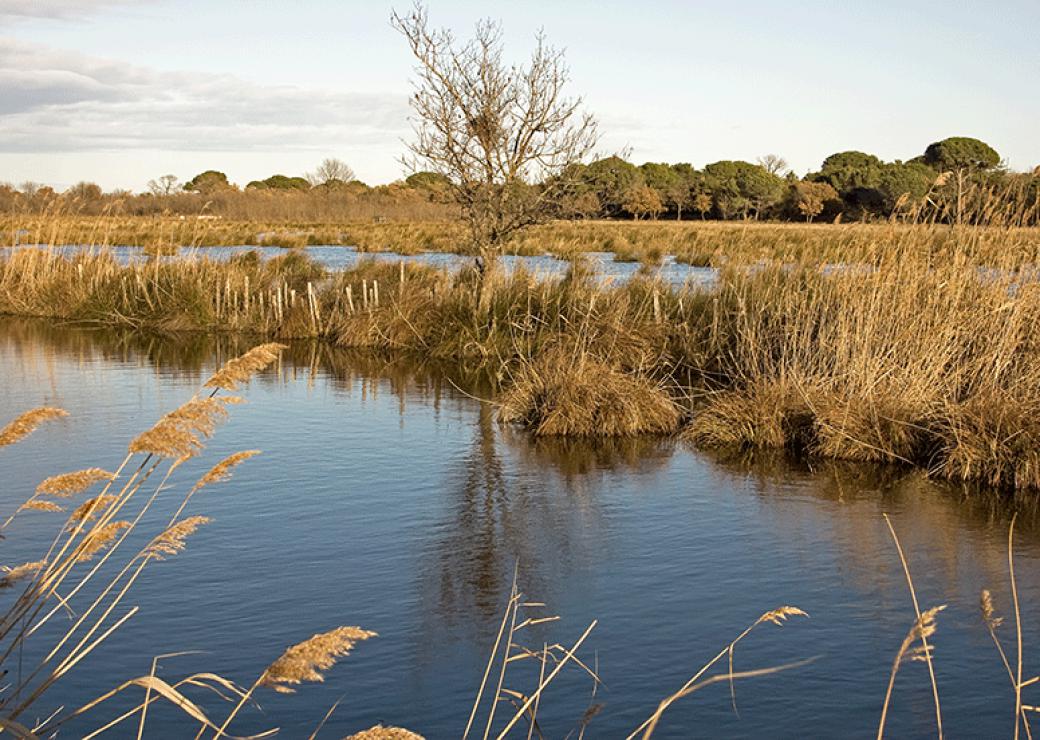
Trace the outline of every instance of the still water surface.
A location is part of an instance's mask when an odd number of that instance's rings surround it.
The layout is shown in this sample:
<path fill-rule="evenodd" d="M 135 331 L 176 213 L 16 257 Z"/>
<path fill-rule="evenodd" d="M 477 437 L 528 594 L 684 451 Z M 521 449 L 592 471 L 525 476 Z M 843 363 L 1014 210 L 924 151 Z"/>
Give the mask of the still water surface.
<path fill-rule="evenodd" d="M 351 268 L 364 259 L 396 263 L 401 261 L 452 270 L 472 264 L 472 258 L 453 253 L 431 252 L 403 255 L 391 251 L 377 252 L 360 252 L 350 246 L 317 245 L 304 248 L 305 254 L 328 270 L 336 271 Z M 175 261 L 203 257 L 221 261 L 252 250 L 264 259 L 287 254 L 291 250 L 270 246 L 182 247 L 175 254 L 159 257 L 163 261 Z M 660 266 L 653 268 L 653 273 L 665 281 L 677 286 L 685 284 L 713 285 L 717 276 L 717 269 L 709 267 L 699 267 L 676 262 L 673 256 L 666 256 Z M 521 266 L 537 275 L 552 277 L 564 275 L 570 269 L 570 262 L 551 255 L 524 256 L 504 255 L 501 259 L 503 268 L 508 272 Z M 621 282 L 628 280 L 640 271 L 640 262 L 616 261 L 612 252 L 585 252 L 585 256 L 600 279 Z M 122 264 L 147 262 L 152 259 L 143 248 L 136 246 L 112 246 L 103 248 Z M 67 245 L 54 247 L 24 246 L 18 249 L 49 249 L 65 255 L 97 251 L 97 248 Z"/>
<path fill-rule="evenodd" d="M 653 440 L 598 444 L 538 441 L 495 422 L 494 409 L 455 388 L 481 391 L 437 369 L 299 344 L 273 369 L 254 380 L 201 459 L 174 478 L 164 517 L 198 474 L 229 452 L 257 447 L 264 453 L 241 466 L 232 481 L 200 492 L 190 511 L 213 517 L 182 554 L 151 566 L 130 600 L 141 612 L 47 696 L 39 712 L 78 705 L 125 679 L 147 673 L 155 654 L 204 651 L 162 661 L 159 674 L 170 681 L 194 671 L 214 671 L 248 685 L 288 645 L 341 624 L 356 624 L 380 633 L 328 672 L 326 683 L 302 686 L 292 697 L 261 691 L 262 712 L 247 713 L 241 733 L 281 726 L 283 737 L 307 737 L 333 703 L 343 698 L 321 737 L 336 738 L 381 721 L 410 727 L 434 739 L 461 735 L 517 566 L 523 591 L 563 618 L 527 635 L 527 645 L 573 642 L 593 618 L 599 620 L 581 656 L 597 665 L 604 684 L 593 701 L 604 705 L 587 730 L 587 737 L 623 737 L 760 613 L 784 604 L 798 605 L 812 617 L 757 629 L 735 653 L 738 671 L 817 657 L 809 666 L 737 684 L 737 715 L 724 685 L 715 685 L 673 706 L 657 737 L 873 737 L 892 659 L 913 619 L 899 563 L 881 515 L 887 511 L 904 542 L 923 605 L 947 604 L 936 637 L 936 665 L 948 737 L 1007 736 L 1014 716 L 1008 678 L 977 615 L 978 590 L 991 587 L 1000 612 L 1007 612 L 1006 539 L 1011 505 L 998 497 L 930 483 L 917 473 L 825 463 L 811 470 L 777 460 L 724 458 Z M 219 363 L 249 346 L 231 339 L 137 337 L 4 319 L 0 326 L 0 424 L 32 405 L 60 404 L 71 416 L 0 452 L 0 513 L 10 512 L 47 474 L 118 463 L 130 438 L 186 399 Z M 1021 504 L 1016 562 L 1024 614 L 1027 677 L 1037 672 L 1029 651 L 1040 646 L 1040 533 L 1032 507 Z M 890 723 L 891 737 L 933 737 L 932 699 L 924 664 L 904 665 L 897 682 Z M 590 704 L 590 683 L 579 672 L 563 672 L 538 712 L 546 738 L 565 736 Z M 16 521 L 1 544 L 4 564 L 33 559 L 56 523 L 53 514 L 30 512 Z M 149 714 L 151 736 L 175 738 L 193 735 L 175 710 L 160 708 Z M 75 738 L 132 706 L 127 695 L 65 733 Z M 133 737 L 134 725 L 110 736 Z"/>

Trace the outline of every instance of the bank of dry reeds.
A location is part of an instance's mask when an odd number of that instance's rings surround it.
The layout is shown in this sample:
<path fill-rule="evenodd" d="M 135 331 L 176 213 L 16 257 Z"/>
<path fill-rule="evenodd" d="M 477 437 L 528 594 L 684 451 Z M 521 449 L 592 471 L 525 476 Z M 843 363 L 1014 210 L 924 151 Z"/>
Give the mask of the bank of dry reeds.
<path fill-rule="evenodd" d="M 269 261 L 248 253 L 223 263 L 205 258 L 204 249 L 191 259 L 157 260 L 122 267 L 104 252 L 65 257 L 51 250 L 17 249 L 0 256 L 0 312 L 169 331 L 241 331 L 274 338 L 315 337 L 343 346 L 414 352 L 479 368 L 503 391 L 503 418 L 518 421 L 541 434 L 580 435 L 671 433 L 681 421 L 683 437 L 699 445 L 787 448 L 806 455 L 922 465 L 940 476 L 1015 488 L 1040 488 L 1040 366 L 1033 328 L 1040 319 L 1040 282 L 1029 239 L 1014 231 L 901 226 L 885 232 L 886 227 L 849 227 L 871 250 L 841 265 L 796 258 L 724 265 L 713 287 L 671 287 L 646 272 L 621 285 L 602 284 L 579 257 L 563 280 L 541 277 L 522 270 L 480 278 L 472 269 L 452 274 L 413 264 L 366 261 L 344 272 L 328 274 L 297 249 Z M 1008 248 L 998 251 L 1000 232 Z"/>

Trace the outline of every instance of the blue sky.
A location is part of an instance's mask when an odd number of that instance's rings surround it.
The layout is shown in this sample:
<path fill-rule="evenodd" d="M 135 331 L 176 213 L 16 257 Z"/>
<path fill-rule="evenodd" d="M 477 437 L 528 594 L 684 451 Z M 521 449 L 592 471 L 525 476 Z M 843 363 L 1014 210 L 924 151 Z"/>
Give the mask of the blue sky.
<path fill-rule="evenodd" d="M 508 55 L 522 60 L 538 27 L 567 52 L 574 87 L 601 121 L 601 153 L 629 149 L 633 160 L 708 162 L 778 153 L 801 174 L 816 167 L 830 153 L 854 147 L 890 159 L 915 157 L 932 141 L 952 135 L 978 136 L 993 145 L 1016 170 L 1040 165 L 1040 4 L 1039 0 L 876 2 L 679 2 L 430 0 L 431 21 L 465 36 L 477 19 L 490 16 L 504 23 Z M 351 163 L 360 178 L 374 184 L 401 177 L 402 139 L 409 136 L 407 101 L 411 64 L 405 44 L 387 23 L 392 3 L 310 0 L 0 0 L 0 181 L 36 180 L 62 187 L 85 178 L 111 188 L 142 189 L 148 179 L 171 172 L 185 179 L 203 169 L 218 168 L 240 183 L 277 172 L 296 176 L 331 155 Z"/>

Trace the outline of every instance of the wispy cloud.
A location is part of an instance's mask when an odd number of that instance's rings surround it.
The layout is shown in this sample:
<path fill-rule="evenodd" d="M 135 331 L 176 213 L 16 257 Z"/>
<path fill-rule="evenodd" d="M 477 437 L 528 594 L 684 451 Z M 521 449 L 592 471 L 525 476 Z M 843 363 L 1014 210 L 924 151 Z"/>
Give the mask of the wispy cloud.
<path fill-rule="evenodd" d="M 77 19 L 86 17 L 100 11 L 113 7 L 134 4 L 141 0 L 0 0 L 0 20 L 13 20 L 39 18 L 46 19 Z"/>
<path fill-rule="evenodd" d="M 0 152 L 61 152 L 141 148 L 176 151 L 230 150 L 234 151 L 324 149 L 331 143 L 346 143 L 355 146 L 386 141 L 407 131 L 407 98 L 401 94 L 368 94 L 308 89 L 294 86 L 253 84 L 229 75 L 163 71 L 61 50 L 41 48 L 0 36 Z"/>

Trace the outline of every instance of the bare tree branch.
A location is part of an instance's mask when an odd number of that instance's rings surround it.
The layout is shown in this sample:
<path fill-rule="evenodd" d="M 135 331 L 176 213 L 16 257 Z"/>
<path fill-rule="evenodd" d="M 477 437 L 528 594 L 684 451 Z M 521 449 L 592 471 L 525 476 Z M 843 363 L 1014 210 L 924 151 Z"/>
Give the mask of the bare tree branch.
<path fill-rule="evenodd" d="M 390 23 L 405 37 L 417 62 L 411 102 L 415 137 L 403 164 L 412 171 L 430 171 L 445 176 L 469 226 L 470 249 L 478 258 L 478 268 L 484 271 L 496 261 L 503 245 L 516 231 L 553 217 L 573 166 L 592 152 L 598 137 L 595 118 L 582 111 L 582 98 L 567 98 L 564 92 L 570 77 L 561 51 L 551 47 L 541 33 L 537 36 L 535 48 L 526 66 L 507 65 L 504 61 L 501 26 L 487 19 L 478 23 L 473 38 L 461 45 L 448 30 L 431 29 L 426 8 L 417 4 L 405 16 L 394 12 Z"/>

